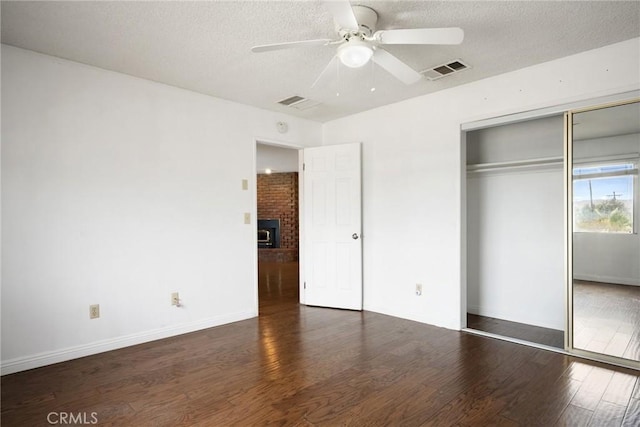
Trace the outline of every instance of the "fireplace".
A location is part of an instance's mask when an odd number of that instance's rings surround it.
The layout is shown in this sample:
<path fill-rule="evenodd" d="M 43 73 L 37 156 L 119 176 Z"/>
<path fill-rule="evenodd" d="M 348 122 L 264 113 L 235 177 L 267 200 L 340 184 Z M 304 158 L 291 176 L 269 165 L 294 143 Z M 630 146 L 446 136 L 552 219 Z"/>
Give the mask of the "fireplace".
<path fill-rule="evenodd" d="M 258 248 L 280 248 L 280 219 L 258 219 L 257 224 L 257 234 Z"/>

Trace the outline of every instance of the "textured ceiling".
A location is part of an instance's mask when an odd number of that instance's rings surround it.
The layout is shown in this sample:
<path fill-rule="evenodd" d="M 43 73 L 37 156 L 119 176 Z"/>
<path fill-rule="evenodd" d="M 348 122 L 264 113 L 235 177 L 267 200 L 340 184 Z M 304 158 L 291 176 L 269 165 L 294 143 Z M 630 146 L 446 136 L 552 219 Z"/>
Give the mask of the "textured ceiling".
<path fill-rule="evenodd" d="M 253 45 L 321 38 L 335 38 L 332 18 L 322 1 L 299 1 L 101 2 L 58 2 L 2 1 L 1 39 L 3 43 L 48 54 L 246 104 L 320 121 L 325 121 L 587 50 L 640 36 L 640 2 L 554 1 L 467 2 L 451 1 L 355 1 L 351 3 L 373 7 L 379 14 L 378 29 L 458 26 L 465 30 L 465 40 L 460 46 L 388 46 L 387 50 L 418 71 L 458 58 L 473 66 L 469 70 L 435 81 L 425 80 L 407 87 L 376 66 L 353 70 L 342 67 L 338 73 L 328 72 L 313 89 L 312 84 L 335 54 L 335 47 L 326 46 L 278 51 L 256 54 L 249 51 Z M 277 105 L 277 101 L 297 94 L 321 102 L 319 106 L 303 111 Z M 373 83 L 375 92 L 369 90 Z"/>

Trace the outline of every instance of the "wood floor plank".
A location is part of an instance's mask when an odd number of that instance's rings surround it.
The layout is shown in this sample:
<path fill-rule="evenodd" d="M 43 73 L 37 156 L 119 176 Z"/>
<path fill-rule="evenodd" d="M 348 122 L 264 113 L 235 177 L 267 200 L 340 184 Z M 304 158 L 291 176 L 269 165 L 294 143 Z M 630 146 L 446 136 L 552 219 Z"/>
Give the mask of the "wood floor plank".
<path fill-rule="evenodd" d="M 536 425 L 545 426 L 554 425 L 558 420 L 579 388 L 581 384 L 574 380 L 566 380 L 561 378 L 542 395 L 534 399 L 535 405 L 524 413 L 515 417 L 515 420 L 522 424 L 531 426 Z"/>
<path fill-rule="evenodd" d="M 436 388 L 430 388 L 419 382 L 410 380 L 397 383 L 384 390 L 380 390 L 372 393 L 370 397 L 362 401 L 345 411 L 326 425 L 345 425 L 372 424 L 379 423 L 389 425 L 397 424 L 401 420 L 407 419 L 408 411 L 411 411 L 410 404 L 418 408 L 419 402 L 423 402 L 428 399 L 436 392 Z"/>
<path fill-rule="evenodd" d="M 635 376 L 620 372 L 614 372 L 610 382 L 605 392 L 602 397 L 602 400 L 619 405 L 626 406 L 631 398 L 634 389 L 639 379 Z"/>
<path fill-rule="evenodd" d="M 564 427 L 587 426 L 589 423 L 593 415 L 593 411 L 569 404 L 563 412 L 558 420 L 554 426 L 560 427 Z"/>
<path fill-rule="evenodd" d="M 590 373 L 594 368 L 593 364 L 577 362 L 572 363 L 567 370 L 566 375 L 573 379 L 580 381 L 584 381 Z"/>
<path fill-rule="evenodd" d="M 605 283 L 575 280 L 573 285 L 574 347 L 603 353 L 638 361 L 640 357 L 640 287 Z"/>
<path fill-rule="evenodd" d="M 606 426 L 615 426 L 617 427 L 622 425 L 626 410 L 626 406 L 617 405 L 606 401 L 601 401 L 594 412 L 589 424 L 591 426 L 597 427 Z"/>
<path fill-rule="evenodd" d="M 497 418 L 497 414 L 504 408 L 506 402 L 495 398 L 489 390 L 485 390 L 483 385 L 479 385 L 458 396 L 437 412 L 435 416 L 431 418 L 421 425 L 427 427 L 446 425 L 485 425 L 493 420 Z"/>
<path fill-rule="evenodd" d="M 401 394 L 399 399 L 391 399 L 390 396 L 386 396 L 387 402 L 367 415 L 361 414 L 352 420 L 346 424 L 355 426 L 362 425 L 396 425 L 419 426 L 433 416 L 435 412 L 447 404 L 450 398 L 440 395 L 437 388 L 428 386 L 424 384 L 420 384 L 415 388 L 408 387 L 405 393 Z"/>
<path fill-rule="evenodd" d="M 571 402 L 572 405 L 577 406 L 594 411 L 600 402 L 613 377 L 613 371 L 602 368 L 594 368 L 585 379 L 577 392 Z"/>
<path fill-rule="evenodd" d="M 2 427 L 45 426 L 49 411 L 97 412 L 100 426 L 248 426 L 279 425 L 309 427 L 322 426 L 397 426 L 447 425 L 476 426 L 585 425 L 591 418 L 601 423 L 609 419 L 627 426 L 640 426 L 640 385 L 637 372 L 523 346 L 374 313 L 306 307 L 298 304 L 297 264 L 260 265 L 259 277 L 269 277 L 270 289 L 259 288 L 260 317 L 1 377 L 1 416 Z"/>
<path fill-rule="evenodd" d="M 640 426 L 640 399 L 632 398 L 629 403 L 625 412 L 622 424 L 623 427 L 635 427 Z"/>
<path fill-rule="evenodd" d="M 636 399 L 640 399 L 640 377 L 636 382 L 633 392 L 631 397 Z"/>
<path fill-rule="evenodd" d="M 520 423 L 524 424 L 529 416 L 536 413 L 539 409 L 541 404 L 540 400 L 548 396 L 550 391 L 557 393 L 558 384 L 563 384 L 569 382 L 573 384 L 581 382 L 572 379 L 566 375 L 568 368 L 564 363 L 549 363 L 544 367 L 536 365 L 522 369 L 524 377 L 515 379 L 519 382 L 518 389 L 510 396 L 510 400 L 507 406 L 500 414 L 502 416 Z"/>

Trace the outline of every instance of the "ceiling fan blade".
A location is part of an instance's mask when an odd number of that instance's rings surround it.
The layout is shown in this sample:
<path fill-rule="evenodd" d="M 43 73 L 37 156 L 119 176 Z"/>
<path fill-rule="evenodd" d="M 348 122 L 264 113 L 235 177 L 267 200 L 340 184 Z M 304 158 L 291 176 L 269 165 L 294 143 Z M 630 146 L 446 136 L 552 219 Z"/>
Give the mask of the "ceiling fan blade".
<path fill-rule="evenodd" d="M 374 51 L 373 58 L 374 62 L 379 65 L 395 77 L 407 85 L 412 84 L 418 81 L 422 78 L 422 75 L 394 56 L 381 48 L 379 48 Z"/>
<path fill-rule="evenodd" d="M 326 45 L 333 41 L 330 39 L 318 39 L 314 40 L 311 40 L 281 43 L 262 45 L 252 47 L 251 51 L 255 53 L 293 48 L 307 47 L 316 46 L 321 46 Z"/>
<path fill-rule="evenodd" d="M 334 56 L 330 62 L 327 65 L 316 79 L 311 86 L 311 88 L 314 88 L 317 84 L 327 73 L 332 67 L 335 68 L 335 65 L 334 65 L 337 60 L 337 56 Z"/>
<path fill-rule="evenodd" d="M 460 28 L 453 27 L 449 28 L 409 29 L 385 30 L 378 31 L 374 34 L 374 38 L 380 43 L 385 44 L 461 44 L 464 38 L 464 31 Z"/>
<path fill-rule="evenodd" d="M 348 0 L 325 0 L 324 3 L 326 7 L 333 16 L 335 21 L 340 28 L 347 30 L 359 30 L 359 25 L 356 18 L 350 3 Z"/>

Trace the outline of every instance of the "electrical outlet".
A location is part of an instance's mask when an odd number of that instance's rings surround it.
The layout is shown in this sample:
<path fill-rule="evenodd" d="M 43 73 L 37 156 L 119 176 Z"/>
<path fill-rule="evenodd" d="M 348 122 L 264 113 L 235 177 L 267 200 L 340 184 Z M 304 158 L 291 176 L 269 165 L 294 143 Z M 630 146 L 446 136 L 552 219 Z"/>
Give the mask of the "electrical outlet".
<path fill-rule="evenodd" d="M 171 305 L 174 306 L 180 306 L 179 292 L 175 292 L 171 294 Z"/>
<path fill-rule="evenodd" d="M 415 292 L 416 296 L 421 296 L 422 294 L 422 284 L 418 283 L 415 287 Z"/>
<path fill-rule="evenodd" d="M 248 180 L 246 179 L 242 179 L 242 190 L 248 190 Z"/>
<path fill-rule="evenodd" d="M 251 217 L 250 213 L 244 213 L 244 223 L 247 224 L 251 224 Z"/>
<path fill-rule="evenodd" d="M 93 304 L 95 305 L 90 305 L 89 309 L 90 319 L 95 319 L 100 317 L 100 309 L 99 304 Z"/>

